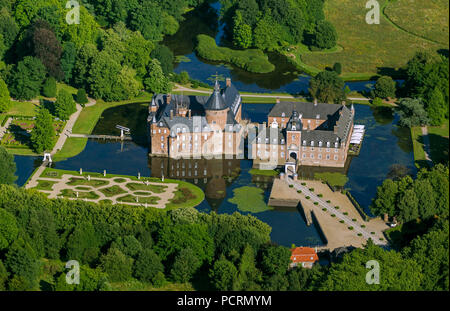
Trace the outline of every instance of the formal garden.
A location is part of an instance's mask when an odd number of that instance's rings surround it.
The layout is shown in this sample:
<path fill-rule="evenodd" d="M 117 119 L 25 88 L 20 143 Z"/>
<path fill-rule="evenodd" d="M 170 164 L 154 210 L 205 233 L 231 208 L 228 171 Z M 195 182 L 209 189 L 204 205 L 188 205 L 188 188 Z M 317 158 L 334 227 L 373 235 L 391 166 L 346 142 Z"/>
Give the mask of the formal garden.
<path fill-rule="evenodd" d="M 77 172 L 46 168 L 37 178 L 35 184 L 29 183 L 28 187 L 39 191 L 43 193 L 49 198 L 64 198 L 74 200 L 79 199 L 99 203 L 107 203 L 149 207 L 150 206 L 162 209 L 170 209 L 182 207 L 194 207 L 201 203 L 204 199 L 204 195 L 201 189 L 194 185 L 183 181 L 163 179 L 147 177 L 139 177 L 114 175 L 103 173 Z"/>

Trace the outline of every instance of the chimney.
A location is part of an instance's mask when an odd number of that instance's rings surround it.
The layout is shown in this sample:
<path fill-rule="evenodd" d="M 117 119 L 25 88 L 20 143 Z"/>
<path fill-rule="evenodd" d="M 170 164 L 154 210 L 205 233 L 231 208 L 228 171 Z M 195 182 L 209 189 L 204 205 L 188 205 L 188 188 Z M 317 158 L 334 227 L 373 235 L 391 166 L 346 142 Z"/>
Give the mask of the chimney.
<path fill-rule="evenodd" d="M 174 116 L 173 111 L 171 108 L 170 113 L 170 120 L 173 120 L 173 114 Z"/>
<path fill-rule="evenodd" d="M 280 98 L 277 98 L 276 101 L 277 104 L 281 103 L 280 102 Z"/>
<path fill-rule="evenodd" d="M 226 78 L 226 85 L 227 87 L 231 87 L 231 78 Z"/>
<path fill-rule="evenodd" d="M 342 106 L 346 106 L 346 101 L 342 101 Z"/>
<path fill-rule="evenodd" d="M 192 113 L 191 114 L 191 109 L 188 110 L 188 115 L 189 119 L 191 119 Z"/>
<path fill-rule="evenodd" d="M 317 106 L 318 102 L 316 97 L 314 100 L 314 106 Z"/>
<path fill-rule="evenodd" d="M 166 98 L 166 103 L 169 104 L 170 104 L 171 100 L 171 94 L 168 94 Z"/>

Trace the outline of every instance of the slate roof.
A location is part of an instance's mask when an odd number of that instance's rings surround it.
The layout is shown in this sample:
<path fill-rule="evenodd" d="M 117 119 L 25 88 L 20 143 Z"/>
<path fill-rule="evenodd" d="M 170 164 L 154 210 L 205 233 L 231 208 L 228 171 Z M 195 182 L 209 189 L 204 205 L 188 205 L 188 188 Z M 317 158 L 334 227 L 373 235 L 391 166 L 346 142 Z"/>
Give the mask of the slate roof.
<path fill-rule="evenodd" d="M 235 116 L 241 104 L 240 95 L 238 91 L 233 84 L 230 85 L 221 90 L 218 82 L 216 82 L 215 88 L 213 94 L 209 96 L 197 96 L 177 95 L 171 94 L 171 100 L 169 104 L 167 104 L 167 99 L 168 95 L 162 94 L 155 94 L 152 100 L 151 106 L 156 105 L 158 108 L 156 113 L 149 112 L 148 122 L 157 122 L 158 126 L 171 128 L 176 124 L 180 124 L 185 126 L 191 130 L 195 130 L 193 122 L 194 117 L 202 117 L 202 123 L 206 123 L 205 112 L 206 109 L 215 110 L 222 110 L 227 108 L 231 108 L 227 115 L 227 124 L 232 125 L 236 125 Z M 192 116 L 191 120 L 187 117 L 176 117 L 177 106 L 192 111 Z M 173 120 L 170 120 L 170 111 L 173 110 L 174 115 Z M 232 131 L 238 131 L 239 127 L 234 127 Z M 228 126 L 225 131 L 229 132 Z"/>
<path fill-rule="evenodd" d="M 300 118 L 299 119 L 299 115 L 297 111 L 293 111 L 290 119 L 286 127 L 287 131 L 301 131 L 303 127 L 303 125 Z"/>
<path fill-rule="evenodd" d="M 253 139 L 253 143 L 261 144 L 280 145 L 284 145 L 286 141 L 285 138 L 285 134 L 283 129 L 277 128 L 267 127 L 265 128 L 261 128 L 258 130 L 258 134 L 254 140 Z"/>
<path fill-rule="evenodd" d="M 309 102 L 280 102 L 275 105 L 269 113 L 269 117 L 283 117 L 282 113 L 286 113 L 284 117 L 289 118 L 291 117 L 293 111 L 297 111 L 299 115 L 301 115 L 303 119 L 317 119 L 318 115 L 320 120 L 324 120 L 328 119 L 332 115 L 336 113 L 342 106 L 337 104 L 317 103 L 317 104 Z"/>
<path fill-rule="evenodd" d="M 221 93 L 220 91 L 220 87 L 217 81 L 216 82 L 215 87 L 213 92 L 211 96 L 209 98 L 205 105 L 205 109 L 208 110 L 223 110 L 227 108 L 231 108 L 226 104 L 224 97 Z"/>

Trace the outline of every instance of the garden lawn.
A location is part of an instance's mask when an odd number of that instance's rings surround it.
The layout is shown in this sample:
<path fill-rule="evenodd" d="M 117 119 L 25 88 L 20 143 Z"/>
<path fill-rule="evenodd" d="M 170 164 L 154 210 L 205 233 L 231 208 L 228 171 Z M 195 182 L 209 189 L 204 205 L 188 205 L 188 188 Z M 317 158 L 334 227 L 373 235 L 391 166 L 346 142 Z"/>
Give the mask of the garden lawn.
<path fill-rule="evenodd" d="M 73 157 L 79 154 L 83 151 L 86 146 L 88 140 L 87 138 L 83 138 L 69 137 L 64 144 L 63 148 L 59 151 L 57 152 L 53 158 L 53 161 L 57 162 L 60 161 Z"/>
<path fill-rule="evenodd" d="M 437 127 L 431 127 L 433 126 L 428 127 L 428 131 L 430 144 L 430 149 L 431 154 L 430 155 L 434 163 L 445 163 L 448 161 L 449 143 L 449 120 L 445 120 L 447 121 L 441 126 Z"/>
<path fill-rule="evenodd" d="M 83 109 L 73 127 L 72 132 L 78 134 L 91 134 L 97 123 L 102 114 L 106 109 L 118 106 L 135 103 L 141 103 L 150 102 L 153 94 L 145 93 L 135 99 L 117 102 L 110 102 L 108 103 L 98 99 L 97 103 L 93 106 L 87 107 Z"/>

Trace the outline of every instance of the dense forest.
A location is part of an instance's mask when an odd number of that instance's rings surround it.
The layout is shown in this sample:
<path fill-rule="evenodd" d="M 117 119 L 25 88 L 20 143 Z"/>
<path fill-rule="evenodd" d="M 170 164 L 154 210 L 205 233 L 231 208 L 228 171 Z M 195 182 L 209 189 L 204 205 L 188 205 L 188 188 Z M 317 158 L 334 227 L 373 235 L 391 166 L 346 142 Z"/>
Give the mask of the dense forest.
<path fill-rule="evenodd" d="M 223 0 L 223 19 L 227 22 L 229 34 L 235 46 L 242 48 L 256 47 L 260 49 L 269 51 L 282 49 L 292 45 L 302 43 L 310 47 L 310 49 L 327 49 L 336 46 L 337 34 L 333 25 L 326 20 L 323 12 L 324 0 Z"/>
<path fill-rule="evenodd" d="M 66 6 L 66 0 L 0 0 L 0 88 L 2 96 L 7 90 L 12 97 L 21 100 L 29 100 L 41 95 L 55 95 L 44 90 L 44 84 L 47 90 L 57 82 L 63 82 L 86 92 L 94 98 L 109 101 L 117 101 L 133 98 L 143 90 L 151 92 L 169 92 L 171 85 L 169 74 L 172 70 L 173 56 L 168 48 L 158 45 L 165 35 L 175 34 L 186 9 L 202 4 L 204 0 L 166 0 L 162 1 L 144 0 L 106 0 L 82 0 L 79 23 L 68 24 L 65 17 L 70 11 Z M 0 106 L 0 111 L 6 111 L 7 107 Z"/>
<path fill-rule="evenodd" d="M 120 290 L 161 288 L 166 289 L 241 290 L 449 290 L 448 168 L 441 165 L 423 172 L 414 180 L 409 177 L 393 181 L 386 181 L 379 190 L 375 205 L 380 207 L 378 212 L 388 212 L 406 222 L 389 235 L 394 250 L 385 250 L 369 241 L 364 249 L 355 249 L 335 258 L 330 266 L 315 265 L 312 269 L 298 268 L 288 269 L 291 249 L 271 243 L 269 226 L 252 216 L 202 213 L 193 208 L 184 208 L 168 211 L 61 199 L 51 200 L 36 191 L 13 187 L 15 166 L 11 156 L 0 149 L 0 171 L 7 172 L 0 177 L 0 212 L 0 290 Z M 65 263 L 70 260 L 78 260 L 81 265 L 81 284 L 67 285 Z M 376 259 L 381 266 L 380 285 L 367 285 L 366 280 L 366 261 Z M 417 199 L 417 203 L 404 198 L 406 194 Z M 387 183 L 395 183 L 394 190 L 389 190 Z"/>

